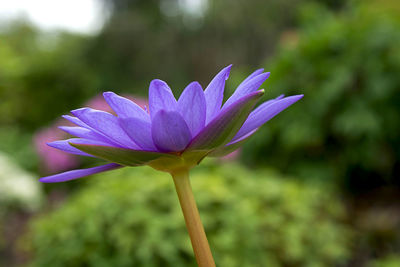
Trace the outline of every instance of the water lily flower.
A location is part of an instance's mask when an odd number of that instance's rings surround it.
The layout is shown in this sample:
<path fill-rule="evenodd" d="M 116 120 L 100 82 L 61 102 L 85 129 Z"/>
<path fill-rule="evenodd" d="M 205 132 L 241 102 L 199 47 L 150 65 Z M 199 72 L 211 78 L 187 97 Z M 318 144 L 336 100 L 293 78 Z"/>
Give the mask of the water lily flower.
<path fill-rule="evenodd" d="M 47 145 L 69 153 L 100 158 L 111 163 L 87 169 L 74 170 L 41 178 L 42 183 L 62 182 L 122 167 L 147 165 L 155 169 L 170 173 L 173 178 L 199 266 L 215 266 L 200 219 L 188 179 L 188 171 L 199 163 L 205 156 L 224 156 L 239 148 L 257 129 L 276 115 L 303 97 L 303 95 L 284 97 L 283 95 L 263 103 L 253 110 L 257 102 L 264 95 L 264 90 L 258 90 L 270 74 L 262 69 L 256 70 L 241 83 L 223 105 L 225 83 L 229 76 L 231 65 L 221 70 L 212 80 L 204 91 L 198 82 L 192 82 L 184 90 L 177 101 L 167 83 L 158 79 L 151 81 L 149 89 L 149 109 L 143 109 L 133 102 L 112 92 L 105 92 L 103 96 L 116 115 L 89 108 L 82 108 L 71 111 L 73 116 L 66 115 L 63 117 L 77 126 L 71 127 L 59 127 L 76 138 L 52 142 Z"/>
<path fill-rule="evenodd" d="M 265 102 L 252 111 L 254 106 L 264 93 L 264 90 L 257 90 L 268 77 L 270 73 L 257 70 L 245 79 L 237 88 L 231 97 L 222 106 L 225 82 L 228 78 L 231 66 L 227 66 L 217 74 L 204 91 L 198 82 L 192 82 L 184 90 L 177 101 L 167 83 L 160 80 L 153 80 L 150 85 L 149 92 L 149 107 L 146 111 L 132 101 L 117 95 L 112 92 L 104 92 L 104 98 L 117 116 L 106 112 L 89 108 L 82 108 L 71 111 L 74 116 L 62 116 L 77 126 L 60 126 L 62 130 L 78 138 L 51 142 L 47 145 L 69 153 L 85 156 L 92 156 L 106 160 L 112 163 L 88 169 L 70 171 L 41 178 L 40 182 L 62 182 L 125 166 L 133 166 L 148 165 L 156 169 L 172 173 L 180 169 L 189 169 L 196 165 L 206 156 L 224 156 L 234 151 L 246 140 L 257 131 L 259 127 L 283 110 L 300 99 L 304 95 L 298 95 L 286 97 L 281 96 Z"/>

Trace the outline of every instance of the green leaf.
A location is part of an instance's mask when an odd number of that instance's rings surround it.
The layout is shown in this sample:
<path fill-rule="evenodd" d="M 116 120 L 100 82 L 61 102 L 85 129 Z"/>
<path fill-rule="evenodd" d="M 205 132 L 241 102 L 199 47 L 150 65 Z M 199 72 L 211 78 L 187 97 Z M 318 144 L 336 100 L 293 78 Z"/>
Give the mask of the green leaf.
<path fill-rule="evenodd" d="M 78 144 L 70 143 L 70 145 L 82 151 L 95 156 L 106 160 L 112 162 L 120 164 L 126 166 L 136 166 L 145 165 L 149 162 L 158 159 L 162 157 L 170 159 L 180 159 L 175 155 L 171 154 L 154 152 L 134 150 L 115 147 L 104 146 L 90 145 Z"/>
<path fill-rule="evenodd" d="M 183 152 L 181 155 L 174 157 L 162 157 L 152 161 L 148 163 L 149 166 L 157 170 L 164 171 L 172 173 L 178 170 L 187 169 L 191 169 L 197 165 L 207 156 L 210 151 L 208 150 L 191 150 Z"/>

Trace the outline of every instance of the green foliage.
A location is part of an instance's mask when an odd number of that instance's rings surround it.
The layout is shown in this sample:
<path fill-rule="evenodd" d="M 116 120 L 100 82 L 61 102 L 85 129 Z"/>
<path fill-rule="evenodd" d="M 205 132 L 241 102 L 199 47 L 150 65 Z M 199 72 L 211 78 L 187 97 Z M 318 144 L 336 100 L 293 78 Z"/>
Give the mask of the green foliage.
<path fill-rule="evenodd" d="M 196 10 L 198 15 L 189 14 L 181 4 L 188 1 L 174 0 L 138 0 L 134 1 L 118 0 L 102 0 L 112 8 L 112 13 L 101 33 L 91 41 L 91 48 L 87 53 L 91 68 L 101 74 L 101 84 L 107 88 L 145 94 L 150 80 L 156 77 L 166 80 L 174 90 L 182 90 L 190 80 L 196 79 L 203 85 L 207 84 L 212 76 L 224 66 L 233 63 L 248 70 L 260 65 L 266 56 L 271 55 L 281 32 L 296 25 L 297 10 L 301 6 L 315 0 L 284 0 L 276 1 L 254 0 L 219 0 L 205 1 L 207 7 L 204 11 Z M 334 9 L 341 7 L 346 0 L 318 0 L 324 4 Z"/>
<path fill-rule="evenodd" d="M 38 160 L 36 152 L 34 150 L 32 138 L 32 134 L 28 132 L 24 131 L 19 128 L 15 126 L 0 126 L 0 151 L 5 153 L 16 162 L 20 166 L 30 171 L 37 171 L 38 164 Z"/>
<path fill-rule="evenodd" d="M 398 255 L 389 255 L 389 256 L 379 259 L 372 261 L 372 263 L 367 266 L 371 267 L 396 267 L 400 266 L 400 256 Z"/>
<path fill-rule="evenodd" d="M 282 93 L 291 94 L 305 93 L 304 98 L 260 130 L 248 144 L 243 154 L 248 162 L 266 162 L 294 174 L 309 178 L 329 178 L 344 179 L 356 188 L 361 189 L 365 186 L 375 186 L 386 181 L 393 181 L 399 176 L 400 152 L 400 24 L 397 16 L 390 16 L 390 13 L 377 12 L 370 8 L 360 7 L 336 16 L 316 6 L 309 6 L 303 10 L 304 27 L 302 31 L 293 35 L 290 41 L 267 66 L 271 73 L 271 77 L 267 83 L 267 95 L 271 98 Z"/>
<path fill-rule="evenodd" d="M 323 189 L 286 180 L 277 173 L 267 170 L 250 171 L 234 164 L 228 164 L 221 167 L 210 165 L 206 168 L 196 168 L 192 175 L 192 183 L 202 219 L 218 266 L 332 266 L 345 262 L 349 256 L 349 244 L 352 234 L 341 222 L 344 209 L 334 195 Z M 195 266 L 195 262 L 172 180 L 167 174 L 153 171 L 149 168 L 126 168 L 120 170 L 91 177 L 86 187 L 56 210 L 35 219 L 30 234 L 25 240 L 29 241 L 34 257 L 31 266 L 101 266 Z"/>
<path fill-rule="evenodd" d="M 87 67 L 83 57 L 85 50 L 86 37 L 66 33 L 48 34 L 41 33 L 25 22 L 10 23 L 10 27 L 0 33 L 1 42 L 0 51 L 1 60 L 0 65 L 0 97 L 8 101 L 0 101 L 0 124 L 12 124 L 28 130 L 32 130 L 53 120 L 56 116 L 76 107 L 91 96 L 93 96 L 96 88 L 96 79 L 92 71 Z"/>

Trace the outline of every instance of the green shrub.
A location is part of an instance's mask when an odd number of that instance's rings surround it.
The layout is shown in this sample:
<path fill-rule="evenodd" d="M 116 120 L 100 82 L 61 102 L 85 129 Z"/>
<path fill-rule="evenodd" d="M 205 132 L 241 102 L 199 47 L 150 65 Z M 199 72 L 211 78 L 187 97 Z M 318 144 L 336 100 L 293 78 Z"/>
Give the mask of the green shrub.
<path fill-rule="evenodd" d="M 378 259 L 371 262 L 368 266 L 371 267 L 396 267 L 400 266 L 400 255 L 390 255 L 380 259 Z"/>
<path fill-rule="evenodd" d="M 0 122 L 0 151 L 5 153 L 17 164 L 22 168 L 31 172 L 37 171 L 38 167 L 39 160 L 32 141 L 32 133 L 25 131 L 18 127 L 9 125 L 4 127 Z"/>
<path fill-rule="evenodd" d="M 351 232 L 341 223 L 343 208 L 338 200 L 330 193 L 323 189 L 294 182 L 274 172 L 267 170 L 250 171 L 234 164 L 229 164 L 221 167 L 210 165 L 206 168 L 199 167 L 192 173 L 192 183 L 202 219 L 218 266 L 332 266 L 346 261 L 349 256 L 349 243 L 351 239 Z M 172 180 L 168 175 L 145 168 L 127 168 L 89 178 L 88 183 L 79 193 L 69 199 L 60 208 L 33 220 L 31 232 L 25 240 L 29 240 L 33 255 L 32 266 L 99 266 L 195 266 L 195 262 Z"/>
<path fill-rule="evenodd" d="M 56 35 L 47 34 L 39 31 L 27 22 L 21 21 L 16 21 L 0 32 L 1 41 L 0 47 L 0 99 L 7 99 L 0 102 L 0 124 L 15 126 L 26 131 L 30 132 L 53 121 L 57 116 L 77 106 L 98 92 L 98 86 L 96 76 L 87 65 L 83 58 L 87 43 L 88 37 L 78 35 L 65 32 L 60 32 Z"/>
<path fill-rule="evenodd" d="M 248 162 L 268 163 L 297 176 L 309 178 L 326 178 L 341 179 L 358 189 L 390 181 L 395 182 L 400 173 L 400 74 L 400 24 L 398 17 L 369 8 L 360 7 L 336 16 L 314 6 L 304 10 L 305 25 L 299 33 L 292 33 L 290 39 L 274 59 L 266 65 L 272 75 L 266 84 L 267 96 L 272 97 L 282 93 L 289 94 L 305 93 L 305 97 L 298 103 L 271 121 L 267 127 L 262 127 L 257 135 L 249 141 L 243 154 Z"/>

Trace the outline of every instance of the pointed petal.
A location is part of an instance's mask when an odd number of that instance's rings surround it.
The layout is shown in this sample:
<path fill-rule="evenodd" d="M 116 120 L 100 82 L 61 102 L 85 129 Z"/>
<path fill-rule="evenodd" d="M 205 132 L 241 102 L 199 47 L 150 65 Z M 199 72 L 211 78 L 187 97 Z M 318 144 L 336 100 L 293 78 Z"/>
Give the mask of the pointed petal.
<path fill-rule="evenodd" d="M 62 130 L 66 132 L 76 136 L 82 138 L 97 140 L 107 143 L 114 146 L 122 146 L 117 142 L 113 141 L 113 140 L 102 133 L 94 129 L 86 124 L 76 117 L 71 116 L 67 115 L 63 115 L 62 117 L 77 125 L 82 128 L 86 129 L 92 132 L 90 135 L 94 134 L 93 135 L 93 138 L 88 136 L 78 135 L 77 136 L 78 131 L 73 133 L 71 129 L 67 129 L 68 126 L 64 126 L 58 127 Z M 94 136 L 98 136 L 95 139 Z M 68 127 L 69 128 L 74 128 L 72 127 Z"/>
<path fill-rule="evenodd" d="M 236 140 L 250 132 L 259 127 L 271 119 L 285 109 L 296 102 L 304 96 L 302 95 L 296 95 L 273 101 L 268 101 L 262 104 L 253 111 L 243 125 L 236 135 L 233 139 L 233 141 Z"/>
<path fill-rule="evenodd" d="M 146 121 L 150 120 L 150 118 L 146 111 L 132 101 L 126 98 L 120 96 L 112 92 L 106 92 L 104 93 L 103 94 L 104 98 L 108 104 L 115 112 L 120 118 L 125 118 L 132 117 L 139 118 Z"/>
<path fill-rule="evenodd" d="M 151 122 L 142 120 L 138 118 L 120 118 L 119 121 L 121 126 L 132 140 L 142 149 L 150 151 L 157 151 L 157 150 L 153 142 L 151 130 Z"/>
<path fill-rule="evenodd" d="M 58 128 L 71 135 L 81 138 L 96 140 L 108 143 L 109 140 L 102 135 L 92 130 L 86 128 L 80 127 L 79 127 L 59 126 Z M 112 143 L 109 144 L 112 145 Z"/>
<path fill-rule="evenodd" d="M 86 124 L 81 121 L 81 120 L 76 117 L 68 115 L 62 115 L 62 117 L 73 123 L 78 126 L 85 128 L 91 128 Z"/>
<path fill-rule="evenodd" d="M 77 144 L 90 145 L 105 146 L 112 147 L 116 147 L 113 145 L 109 144 L 109 143 L 96 140 L 87 139 L 81 138 L 72 138 L 67 140 L 70 144 L 72 143 Z"/>
<path fill-rule="evenodd" d="M 109 163 L 111 164 L 106 164 L 104 165 L 86 169 L 81 169 L 69 171 L 45 177 L 40 178 L 39 181 L 45 183 L 50 183 L 63 182 L 80 178 L 90 175 L 115 169 L 120 168 L 123 166 L 113 163 Z"/>
<path fill-rule="evenodd" d="M 229 65 L 220 71 L 213 79 L 207 87 L 204 92 L 205 97 L 206 101 L 206 125 L 213 119 L 220 110 L 222 105 L 225 83 L 225 81 L 228 79 L 232 65 Z"/>
<path fill-rule="evenodd" d="M 123 147 L 132 148 L 136 149 L 138 147 L 129 137 L 120 126 L 117 118 L 111 114 L 103 111 L 96 110 L 89 108 L 82 108 L 70 112 L 77 117 L 86 124 L 96 130 L 103 134 L 109 138 Z"/>
<path fill-rule="evenodd" d="M 185 89 L 181 95 L 178 101 L 178 110 L 188 126 L 191 132 L 192 136 L 194 136 L 203 128 L 205 124 L 206 114 L 206 102 L 205 98 L 204 93 L 201 86 L 198 82 L 191 82 Z"/>
<path fill-rule="evenodd" d="M 284 96 L 286 95 L 282 94 L 277 97 L 273 99 L 268 100 L 264 102 L 260 105 L 261 107 L 261 105 L 266 106 L 276 102 L 277 101 L 283 98 L 284 98 Z"/>
<path fill-rule="evenodd" d="M 89 139 L 94 136 L 90 135 L 93 133 L 91 130 L 81 127 L 60 126 L 59 126 L 58 128 L 71 135 L 78 137 L 85 138 L 89 138 Z"/>
<path fill-rule="evenodd" d="M 69 140 L 70 141 L 74 139 L 69 139 L 67 140 L 63 140 L 55 141 L 47 143 L 48 146 L 61 150 L 68 153 L 77 155 L 93 157 L 90 155 L 79 150 L 69 144 Z"/>
<path fill-rule="evenodd" d="M 225 109 L 196 136 L 188 147 L 188 149 L 213 149 L 228 143 L 237 132 L 247 118 L 255 104 L 264 93 L 265 91 L 261 90 L 249 94 L 241 98 Z"/>
<path fill-rule="evenodd" d="M 177 102 L 169 86 L 164 81 L 156 79 L 151 82 L 149 90 L 149 107 L 151 119 L 153 119 L 157 112 L 162 109 L 171 111 L 172 110 L 176 110 L 177 106 Z"/>
<path fill-rule="evenodd" d="M 175 159 L 179 159 L 177 156 L 169 154 L 163 153 L 146 151 L 129 149 L 115 147 L 92 145 L 72 143 L 71 141 L 71 145 L 85 152 L 108 161 L 117 163 L 121 165 L 128 166 L 137 166 L 144 165 L 154 160 L 161 158 L 161 157 Z"/>
<path fill-rule="evenodd" d="M 246 82 L 242 82 L 235 91 L 232 95 L 225 103 L 223 108 L 227 107 L 236 101 L 240 98 L 250 93 L 258 90 L 259 88 L 265 81 L 269 76 L 270 74 L 268 71 L 267 73 L 263 73 L 256 76 Z"/>
<path fill-rule="evenodd" d="M 258 75 L 263 73 L 265 71 L 263 70 L 265 69 L 261 68 L 259 69 L 258 69 L 251 74 L 244 80 L 243 80 L 241 84 L 243 84 L 252 79 L 253 77 L 258 76 Z"/>
<path fill-rule="evenodd" d="M 176 111 L 170 111 L 160 110 L 155 116 L 152 122 L 152 135 L 153 141 L 155 145 L 159 151 L 182 151 L 187 145 L 191 139 L 191 134 L 189 129 L 185 121 L 180 114 Z"/>

